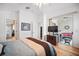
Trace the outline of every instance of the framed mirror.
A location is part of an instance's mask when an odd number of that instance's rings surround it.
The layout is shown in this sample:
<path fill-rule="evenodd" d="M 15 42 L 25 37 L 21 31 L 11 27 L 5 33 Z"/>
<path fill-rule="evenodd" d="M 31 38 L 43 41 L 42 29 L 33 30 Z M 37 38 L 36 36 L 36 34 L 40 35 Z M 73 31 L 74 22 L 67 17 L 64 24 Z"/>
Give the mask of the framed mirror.
<path fill-rule="evenodd" d="M 67 25 L 64 27 L 66 30 L 70 29 L 70 27 L 71 26 Z"/>

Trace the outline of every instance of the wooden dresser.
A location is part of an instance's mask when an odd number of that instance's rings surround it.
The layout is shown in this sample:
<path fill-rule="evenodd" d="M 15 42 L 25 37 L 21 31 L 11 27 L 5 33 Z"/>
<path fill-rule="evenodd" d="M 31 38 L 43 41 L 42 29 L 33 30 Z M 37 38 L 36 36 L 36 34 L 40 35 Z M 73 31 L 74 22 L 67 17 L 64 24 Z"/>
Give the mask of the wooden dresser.
<path fill-rule="evenodd" d="M 47 39 L 48 42 L 54 45 L 58 44 L 56 42 L 56 37 L 51 35 L 46 35 Z"/>

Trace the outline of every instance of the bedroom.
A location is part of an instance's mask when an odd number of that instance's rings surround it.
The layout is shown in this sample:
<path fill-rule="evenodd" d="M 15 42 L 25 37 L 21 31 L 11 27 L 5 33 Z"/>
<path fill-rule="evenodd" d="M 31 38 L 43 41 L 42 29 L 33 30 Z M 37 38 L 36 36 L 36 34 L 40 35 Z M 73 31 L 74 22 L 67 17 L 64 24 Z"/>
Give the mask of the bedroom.
<path fill-rule="evenodd" d="M 74 23 L 73 27 L 74 25 L 73 31 L 74 35 L 73 33 L 73 46 L 78 47 L 79 47 L 79 40 L 76 39 L 78 39 L 77 35 L 78 37 L 78 31 L 79 33 L 78 27 L 76 27 L 78 24 L 79 12 L 78 14 L 79 6 L 78 8 L 79 4 L 69 4 L 59 3 L 61 4 L 53 3 L 43 4 L 37 3 L 39 4 L 35 3 L 0 3 L 0 20 L 1 18 L 0 25 L 1 23 L 0 28 L 0 42 L 9 42 L 11 41 L 16 44 L 14 44 L 15 47 L 17 44 L 17 49 L 20 48 L 22 50 L 21 47 L 18 46 L 17 43 L 17 42 L 14 41 L 18 40 L 22 40 L 25 44 L 26 42 L 27 41 L 27 45 L 28 43 L 29 42 L 32 44 L 33 42 L 32 42 L 28 41 L 31 40 L 29 37 L 33 37 L 40 40 L 37 41 L 45 40 L 46 42 L 47 38 L 48 37 L 44 37 L 49 34 L 48 29 L 49 23 L 49 19 L 51 19 L 51 18 L 63 15 L 69 14 L 73 14 L 74 16 Z M 34 50 L 39 54 L 37 55 L 45 55 L 45 53 L 44 48 L 47 48 L 45 47 L 41 47 L 41 46 L 35 43 L 35 45 L 36 45 L 38 46 L 36 47 L 32 45 L 32 49 L 33 48 L 36 49 L 35 48 L 37 49 L 37 47 L 41 49 L 43 49 L 39 52 L 37 52 L 37 50 Z M 13 43 L 6 43 L 10 46 L 7 46 L 11 48 L 7 49 L 9 48 L 6 48 L 7 52 L 6 52 L 7 54 L 6 55 L 12 55 L 10 54 L 11 52 L 8 50 L 14 48 L 9 45 Z M 35 55 L 34 52 L 34 51 L 32 51 L 30 48 L 28 51 L 33 54 L 27 54 L 25 53 L 27 55 Z M 21 52 L 20 54 L 17 53 L 17 50 L 16 53 L 17 54 L 13 53 L 15 54 L 12 54 L 13 55 L 21 55 Z M 25 40 L 23 39 L 27 39 L 26 38 L 28 37 L 29 40 L 23 41 Z M 54 51 L 54 49 L 52 49 L 54 53 L 54 55 L 56 55 Z M 20 42 L 19 41 L 18 44 L 23 44 Z M 1 43 L 4 45 L 6 44 Z M 25 51 L 23 51 L 23 52 L 27 52 Z M 43 45 L 42 42 L 41 44 Z M 24 53 L 22 54 L 23 55 L 24 55 Z M 48 55 L 50 54 L 49 52 Z M 41 28 L 42 26 L 42 30 Z M 37 42 L 36 40 L 35 42 Z M 25 47 L 24 49 L 26 49 Z M 30 52 L 31 51 L 33 52 Z"/>

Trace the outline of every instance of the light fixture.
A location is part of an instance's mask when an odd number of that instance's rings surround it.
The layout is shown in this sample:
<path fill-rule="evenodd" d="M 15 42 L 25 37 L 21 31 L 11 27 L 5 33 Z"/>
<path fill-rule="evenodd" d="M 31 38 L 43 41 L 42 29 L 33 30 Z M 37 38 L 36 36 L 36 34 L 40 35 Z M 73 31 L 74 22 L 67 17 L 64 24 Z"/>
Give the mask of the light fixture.
<path fill-rule="evenodd" d="M 40 9 L 42 4 L 40 3 L 35 3 L 35 5 L 39 7 Z"/>
<path fill-rule="evenodd" d="M 43 6 L 41 5 L 46 5 L 48 3 L 34 3 L 34 5 L 38 6 L 40 8 Z"/>
<path fill-rule="evenodd" d="M 31 8 L 27 6 L 26 8 L 25 6 L 25 9 L 29 9 Z"/>

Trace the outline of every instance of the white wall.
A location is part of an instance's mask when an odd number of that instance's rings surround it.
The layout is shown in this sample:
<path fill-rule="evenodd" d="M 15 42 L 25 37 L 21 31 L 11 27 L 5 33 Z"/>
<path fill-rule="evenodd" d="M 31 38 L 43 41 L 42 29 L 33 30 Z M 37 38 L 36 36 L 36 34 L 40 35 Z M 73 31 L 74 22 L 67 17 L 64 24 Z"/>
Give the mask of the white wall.
<path fill-rule="evenodd" d="M 73 39 L 72 43 L 74 44 L 71 44 L 75 47 L 78 47 L 79 49 L 79 13 L 75 14 L 73 16 Z"/>
<path fill-rule="evenodd" d="M 19 36 L 20 38 L 18 39 L 25 39 L 25 38 L 30 36 L 30 37 L 34 36 L 32 37 L 39 38 L 39 33 L 40 25 L 41 25 L 39 20 L 40 20 L 38 16 L 38 14 L 32 13 L 34 12 L 27 10 L 29 11 L 24 10 L 20 10 L 19 13 Z M 31 31 L 22 31 L 21 28 L 21 24 L 22 22 L 26 23 L 30 23 L 31 25 Z"/>
<path fill-rule="evenodd" d="M 5 41 L 6 40 L 6 36 L 5 33 L 6 35 L 5 30 L 5 13 L 1 11 L 0 14 L 0 41 Z"/>
<path fill-rule="evenodd" d="M 6 25 L 7 20 L 16 20 L 17 17 L 16 14 L 17 16 L 16 12 L 10 11 L 6 11 L 2 10 L 4 11 L 0 11 L 0 21 L 1 19 L 0 24 L 1 24 L 0 27 L 0 41 L 6 41 L 7 28 Z"/>

